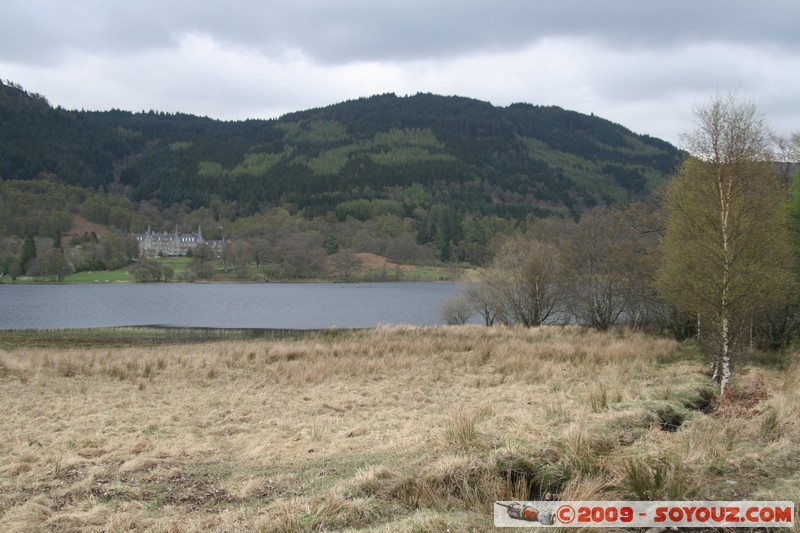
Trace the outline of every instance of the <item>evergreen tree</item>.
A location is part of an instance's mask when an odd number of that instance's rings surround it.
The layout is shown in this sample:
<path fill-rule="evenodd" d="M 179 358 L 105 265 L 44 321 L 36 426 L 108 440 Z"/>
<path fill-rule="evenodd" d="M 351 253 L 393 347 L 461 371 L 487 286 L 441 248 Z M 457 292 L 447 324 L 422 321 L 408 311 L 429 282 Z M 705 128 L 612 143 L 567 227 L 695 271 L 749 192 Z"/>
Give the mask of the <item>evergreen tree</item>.
<path fill-rule="evenodd" d="M 20 258 L 20 272 L 24 274 L 30 262 L 37 257 L 36 244 L 33 236 L 28 234 L 23 243 L 22 252 Z"/>

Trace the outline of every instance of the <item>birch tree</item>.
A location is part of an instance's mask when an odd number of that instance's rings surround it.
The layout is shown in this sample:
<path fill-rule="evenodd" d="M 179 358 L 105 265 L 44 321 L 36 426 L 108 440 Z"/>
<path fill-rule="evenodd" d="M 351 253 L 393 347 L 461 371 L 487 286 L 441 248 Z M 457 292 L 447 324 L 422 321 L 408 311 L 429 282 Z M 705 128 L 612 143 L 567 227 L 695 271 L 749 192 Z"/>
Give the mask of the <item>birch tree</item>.
<path fill-rule="evenodd" d="M 658 273 L 658 286 L 665 298 L 689 314 L 700 317 L 711 336 L 713 374 L 723 394 L 731 379 L 733 356 L 742 332 L 752 315 L 778 299 L 788 280 L 789 251 L 782 196 L 770 155 L 770 135 L 766 122 L 752 103 L 744 102 L 732 96 L 717 97 L 695 108 L 696 127 L 681 138 L 690 155 L 668 187 L 667 196 L 668 225 L 664 239 L 664 261 Z"/>

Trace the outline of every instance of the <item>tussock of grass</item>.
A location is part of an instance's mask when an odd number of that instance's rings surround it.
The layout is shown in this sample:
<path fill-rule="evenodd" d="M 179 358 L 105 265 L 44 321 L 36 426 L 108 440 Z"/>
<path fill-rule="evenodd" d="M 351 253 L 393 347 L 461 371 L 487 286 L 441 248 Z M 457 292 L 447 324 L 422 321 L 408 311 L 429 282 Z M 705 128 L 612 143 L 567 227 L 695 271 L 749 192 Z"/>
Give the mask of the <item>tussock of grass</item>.
<path fill-rule="evenodd" d="M 336 493 L 330 493 L 324 496 L 305 499 L 294 498 L 287 500 L 280 501 L 271 508 L 269 519 L 261 520 L 256 524 L 256 530 L 268 533 L 276 533 L 304 531 L 338 531 L 348 528 L 357 528 L 383 519 L 390 515 L 390 509 L 371 498 L 361 498 L 347 499 Z"/>
<path fill-rule="evenodd" d="M 435 506 L 450 509 L 460 508 L 475 509 L 486 509 L 487 502 L 491 502 L 494 495 L 500 493 L 502 480 L 497 476 L 486 461 L 479 457 L 471 455 L 445 455 L 437 461 L 411 477 L 407 478 L 401 488 L 401 497 L 409 506 L 430 508 Z"/>
<path fill-rule="evenodd" d="M 445 421 L 445 439 L 451 446 L 457 450 L 469 450 L 481 447 L 482 436 L 477 429 L 477 423 L 488 413 L 475 413 L 468 411 L 463 405 L 459 405 L 451 409 Z"/>
<path fill-rule="evenodd" d="M 764 440 L 771 441 L 777 440 L 782 436 L 784 424 L 779 411 L 773 406 L 769 406 L 764 412 L 760 418 L 759 434 Z"/>
<path fill-rule="evenodd" d="M 691 499 L 695 496 L 693 490 L 696 483 L 692 474 L 682 459 L 674 454 L 659 457 L 637 455 L 625 457 L 615 465 L 618 487 L 625 499 L 642 500 L 682 500 Z"/>
<path fill-rule="evenodd" d="M 593 384 L 589 386 L 588 397 L 592 412 L 597 413 L 607 408 L 609 404 L 608 394 L 606 387 L 601 384 Z"/>
<path fill-rule="evenodd" d="M 571 474 L 560 461 L 560 455 L 558 451 L 553 449 L 546 449 L 534 454 L 530 450 L 502 448 L 496 451 L 490 459 L 494 465 L 495 471 L 504 481 L 504 498 L 497 498 L 507 500 L 548 500 L 561 493 L 564 486 L 570 479 Z"/>
<path fill-rule="evenodd" d="M 574 327 L 521 328 L 463 326 L 446 328 L 386 327 L 365 331 L 315 333 L 266 339 L 193 337 L 190 342 L 129 343 L 130 331 L 120 331 L 106 344 L 96 338 L 73 345 L 63 333 L 25 334 L 20 342 L 0 341 L 0 392 L 5 400 L 0 439 L 0 530 L 301 531 L 491 531 L 492 501 L 550 498 L 595 499 L 617 498 L 800 499 L 800 468 L 797 463 L 800 432 L 799 372 L 795 362 L 781 370 L 739 368 L 739 381 L 727 412 L 714 411 L 702 360 L 691 358 L 673 342 L 628 332 L 601 333 Z"/>

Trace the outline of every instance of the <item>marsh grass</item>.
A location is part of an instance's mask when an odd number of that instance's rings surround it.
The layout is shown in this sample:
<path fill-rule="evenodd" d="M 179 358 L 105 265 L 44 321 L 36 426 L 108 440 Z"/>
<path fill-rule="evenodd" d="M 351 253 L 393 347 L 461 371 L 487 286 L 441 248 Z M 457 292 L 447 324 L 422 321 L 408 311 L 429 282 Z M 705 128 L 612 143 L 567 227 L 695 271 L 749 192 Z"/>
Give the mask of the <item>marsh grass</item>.
<path fill-rule="evenodd" d="M 134 345 L 182 344 L 221 341 L 300 339 L 310 337 L 333 337 L 353 331 L 344 329 L 315 330 L 240 328 L 187 328 L 163 326 L 126 326 L 122 327 L 0 330 L 0 348 L 13 349 L 23 347 L 58 348 L 71 347 L 124 347 Z"/>
<path fill-rule="evenodd" d="M 519 328 L 461 326 L 436 328 L 383 327 L 372 330 L 309 333 L 270 338 L 203 337 L 207 332 L 185 332 L 185 343 L 161 333 L 122 330 L 105 336 L 60 332 L 26 333 L 0 343 L 0 387 L 5 409 L 0 432 L 0 530 L 129 531 L 490 531 L 493 500 L 641 498 L 757 499 L 767 495 L 796 500 L 800 498 L 798 375 L 796 365 L 777 372 L 762 365 L 743 377 L 727 412 L 711 412 L 703 361 L 679 354 L 676 343 L 631 332 L 600 333 L 573 327 Z"/>
<path fill-rule="evenodd" d="M 781 437 L 782 424 L 780 415 L 778 411 L 775 407 L 770 406 L 766 409 L 761 418 L 759 429 L 759 433 L 762 438 L 769 441 L 774 441 Z"/>
<path fill-rule="evenodd" d="M 447 443 L 457 450 L 468 450 L 480 448 L 484 440 L 484 436 L 478 431 L 477 426 L 481 420 L 491 416 L 491 411 L 484 410 L 478 411 L 471 411 L 462 404 L 451 408 L 445 421 L 445 439 Z"/>
<path fill-rule="evenodd" d="M 635 500 L 683 500 L 692 498 L 695 481 L 682 459 L 675 454 L 660 456 L 644 456 L 638 455 L 625 457 L 618 462 L 615 467 L 618 478 L 618 487 L 624 498 Z"/>
<path fill-rule="evenodd" d="M 593 384 L 589 386 L 588 397 L 592 412 L 597 413 L 607 408 L 609 404 L 608 393 L 606 387 L 601 384 Z"/>

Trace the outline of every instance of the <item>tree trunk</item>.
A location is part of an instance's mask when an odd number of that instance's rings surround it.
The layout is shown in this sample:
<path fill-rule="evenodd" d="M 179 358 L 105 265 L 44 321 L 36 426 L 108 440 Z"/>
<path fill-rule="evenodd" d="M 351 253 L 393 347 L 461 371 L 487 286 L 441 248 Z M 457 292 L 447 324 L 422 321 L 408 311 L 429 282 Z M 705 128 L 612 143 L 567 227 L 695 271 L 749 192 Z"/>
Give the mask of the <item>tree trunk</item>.
<path fill-rule="evenodd" d="M 721 332 L 722 342 L 719 367 L 720 379 L 720 392 L 723 396 L 728 387 L 731 374 L 731 349 L 729 325 L 729 320 L 727 316 L 723 314 L 721 321 Z"/>
<path fill-rule="evenodd" d="M 720 222 L 723 263 L 722 267 L 720 309 L 720 334 L 722 343 L 719 362 L 720 384 L 720 393 L 724 394 L 729 384 L 731 373 L 731 338 L 729 310 L 729 287 L 731 276 L 731 266 L 732 261 L 730 220 L 731 206 L 732 177 L 728 176 L 727 180 L 723 179 L 722 174 L 718 174 L 717 181 L 720 206 Z"/>
<path fill-rule="evenodd" d="M 711 365 L 712 376 L 712 380 L 716 383 L 720 383 L 720 374 L 719 370 L 720 366 L 720 362 L 719 358 L 715 357 L 713 358 Z"/>

